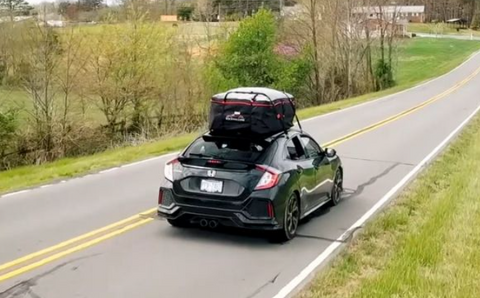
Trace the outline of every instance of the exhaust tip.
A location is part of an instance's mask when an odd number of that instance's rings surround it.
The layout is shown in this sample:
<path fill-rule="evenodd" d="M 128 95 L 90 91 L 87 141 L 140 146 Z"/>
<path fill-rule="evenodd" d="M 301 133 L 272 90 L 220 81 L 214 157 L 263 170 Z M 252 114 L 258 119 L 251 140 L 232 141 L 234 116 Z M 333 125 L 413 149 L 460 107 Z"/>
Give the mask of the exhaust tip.
<path fill-rule="evenodd" d="M 200 226 L 204 228 L 208 226 L 209 224 L 207 220 L 205 219 L 201 219 L 200 222 Z"/>
<path fill-rule="evenodd" d="M 218 222 L 214 220 L 212 220 L 209 222 L 209 226 L 212 230 L 213 229 L 217 228 L 218 224 Z"/>

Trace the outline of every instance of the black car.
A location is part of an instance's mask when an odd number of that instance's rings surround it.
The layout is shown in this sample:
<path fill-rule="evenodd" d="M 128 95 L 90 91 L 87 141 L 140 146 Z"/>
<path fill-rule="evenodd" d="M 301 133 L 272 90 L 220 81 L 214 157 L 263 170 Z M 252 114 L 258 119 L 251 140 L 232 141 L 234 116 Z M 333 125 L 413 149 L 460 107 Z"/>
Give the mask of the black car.
<path fill-rule="evenodd" d="M 205 134 L 194 141 L 178 157 L 165 165 L 165 181 L 159 190 L 158 205 L 158 215 L 167 219 L 172 226 L 182 227 L 195 224 L 205 227 L 215 228 L 220 225 L 271 231 L 277 240 L 287 241 L 295 237 L 299 221 L 325 204 L 337 205 L 343 188 L 343 171 L 341 161 L 334 149 L 322 149 L 312 137 L 303 132 L 292 129 L 264 139 L 233 137 L 221 137 Z"/>

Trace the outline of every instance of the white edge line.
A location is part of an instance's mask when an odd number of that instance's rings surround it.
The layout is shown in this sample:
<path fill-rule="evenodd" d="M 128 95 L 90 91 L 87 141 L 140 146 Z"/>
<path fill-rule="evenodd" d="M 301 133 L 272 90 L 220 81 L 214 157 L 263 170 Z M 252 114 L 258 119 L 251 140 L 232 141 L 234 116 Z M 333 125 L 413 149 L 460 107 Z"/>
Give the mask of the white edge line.
<path fill-rule="evenodd" d="M 28 190 L 23 190 L 11 193 L 6 194 L 0 197 L 2 197 L 2 198 L 11 196 L 20 194 L 25 193 L 31 191 L 30 189 L 26 189 Z"/>
<path fill-rule="evenodd" d="M 103 170 L 97 173 L 102 174 L 112 172 L 117 170 L 121 168 L 119 167 L 114 167 L 112 168 L 108 168 L 110 169 Z"/>
<path fill-rule="evenodd" d="M 390 98 L 416 89 L 431 83 L 449 75 L 457 70 L 472 60 L 478 55 L 480 54 L 480 50 L 470 55 L 470 57 L 461 64 L 452 70 L 440 76 L 424 82 L 420 84 L 396 93 L 392 94 L 382 97 L 360 104 L 355 105 L 342 109 L 338 110 L 325 114 L 306 119 L 301 121 L 303 123 L 329 116 L 349 110 L 365 106 L 366 105 L 385 100 Z M 74 179 L 84 178 L 90 176 L 107 173 L 111 170 L 121 168 L 125 168 L 145 163 L 159 159 L 178 154 L 180 152 L 174 152 L 155 157 L 119 166 L 110 169 L 106 169 L 101 171 L 100 172 L 77 177 L 70 179 L 61 181 L 58 183 L 64 183 Z M 10 193 L 5 194 L 0 196 L 2 198 L 17 195 L 25 192 L 44 187 L 55 185 L 55 184 L 50 184 Z"/>
<path fill-rule="evenodd" d="M 132 163 L 126 164 L 119 167 L 121 168 L 125 168 L 138 165 L 141 164 L 153 161 L 163 158 L 165 158 L 169 156 L 173 156 L 178 154 L 180 152 L 175 152 L 166 154 L 160 156 L 147 159 L 139 161 Z"/>
<path fill-rule="evenodd" d="M 369 101 L 342 109 L 338 110 L 325 114 L 313 117 L 299 121 L 304 123 L 307 122 L 324 117 L 330 116 L 339 113 L 349 110 L 361 107 L 378 102 L 386 100 L 391 98 L 414 90 L 441 79 L 455 72 L 469 62 L 474 59 L 478 55 L 480 55 L 480 51 L 477 51 L 469 56 L 464 62 L 456 67 L 450 71 L 438 77 L 427 80 L 424 82 L 407 89 Z"/>
<path fill-rule="evenodd" d="M 274 298 L 286 298 L 324 262 L 336 249 L 342 245 L 342 240 L 353 231 L 359 228 L 377 212 L 381 208 L 418 173 L 429 162 L 455 137 L 464 126 L 468 124 L 473 117 L 480 111 L 480 106 L 478 106 L 474 112 L 466 119 L 445 139 L 410 172 L 384 196 L 369 210 L 329 246 L 315 259 L 273 297 Z"/>

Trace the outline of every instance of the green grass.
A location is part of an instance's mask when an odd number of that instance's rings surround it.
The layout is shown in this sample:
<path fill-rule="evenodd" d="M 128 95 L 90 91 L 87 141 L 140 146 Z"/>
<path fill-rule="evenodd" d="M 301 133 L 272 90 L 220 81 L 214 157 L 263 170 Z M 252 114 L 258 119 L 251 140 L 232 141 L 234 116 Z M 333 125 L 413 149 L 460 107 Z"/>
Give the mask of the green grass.
<path fill-rule="evenodd" d="M 29 114 L 33 113 L 33 106 L 31 97 L 27 92 L 17 89 L 9 89 L 0 87 L 0 110 L 14 109 L 19 111 L 20 119 L 20 126 L 22 122 L 28 119 Z M 81 122 L 86 125 L 97 126 L 106 124 L 106 122 L 103 114 L 93 102 L 89 101 L 82 102 L 73 95 L 70 98 L 70 108 L 72 120 Z M 55 107 L 58 114 L 62 114 L 64 105 L 63 100 L 59 95 L 55 99 L 56 103 Z"/>
<path fill-rule="evenodd" d="M 480 43 L 468 41 L 453 40 L 413 39 L 402 45 L 399 50 L 398 69 L 397 77 L 398 85 L 391 89 L 324 105 L 305 109 L 299 111 L 299 118 L 305 119 L 345 108 L 403 90 L 424 81 L 445 73 L 454 68 L 474 52 L 480 49 Z M 0 172 L 0 193 L 38 185 L 57 179 L 76 176 L 99 170 L 181 149 L 193 139 L 195 135 L 186 135 L 132 147 L 127 147 L 114 149 L 98 154 L 84 157 L 64 159 L 54 162 L 38 166 L 28 166 Z"/>
<path fill-rule="evenodd" d="M 475 36 L 480 36 L 480 31 L 473 30 L 469 29 L 463 29 L 457 32 L 456 28 L 442 23 L 437 24 L 425 23 L 410 23 L 406 29 L 410 32 L 418 33 L 441 34 L 465 35 L 469 36 L 472 34 Z"/>
<path fill-rule="evenodd" d="M 222 33 L 228 29 L 232 29 L 238 26 L 238 22 L 207 23 L 199 22 L 159 22 L 152 23 L 155 27 L 174 30 L 179 35 L 194 39 L 207 37 L 208 34 L 213 35 Z M 77 27 L 84 33 L 88 35 L 96 35 L 101 33 L 105 29 L 123 29 L 129 24 L 125 23 L 121 23 L 117 24 L 109 24 L 87 25 Z M 60 32 L 65 30 L 69 30 L 69 27 L 63 28 L 56 29 Z"/>
<path fill-rule="evenodd" d="M 298 297 L 306 298 L 315 297 L 364 298 L 377 297 L 426 297 L 477 298 L 480 291 L 480 199 L 480 118 L 478 116 L 447 150 L 419 179 L 376 219 L 368 224 L 364 231 L 332 265 L 329 269 L 319 274 L 309 287 Z"/>

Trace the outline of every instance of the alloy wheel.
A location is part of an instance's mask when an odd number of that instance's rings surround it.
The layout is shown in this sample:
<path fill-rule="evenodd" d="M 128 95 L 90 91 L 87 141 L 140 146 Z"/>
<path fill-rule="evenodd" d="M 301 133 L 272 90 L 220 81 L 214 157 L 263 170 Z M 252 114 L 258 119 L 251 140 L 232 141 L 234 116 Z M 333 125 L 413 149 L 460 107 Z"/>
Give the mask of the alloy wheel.
<path fill-rule="evenodd" d="M 286 231 L 289 235 L 293 236 L 296 232 L 298 227 L 299 221 L 299 214 L 300 212 L 297 198 L 296 198 L 293 194 L 289 200 L 286 212 L 286 216 L 285 223 Z"/>
<path fill-rule="evenodd" d="M 332 191 L 331 198 L 332 205 L 336 205 L 339 203 L 343 189 L 343 179 L 342 172 L 339 170 L 337 170 Z"/>

